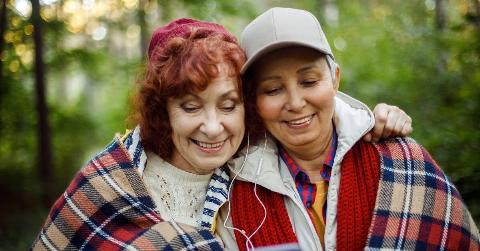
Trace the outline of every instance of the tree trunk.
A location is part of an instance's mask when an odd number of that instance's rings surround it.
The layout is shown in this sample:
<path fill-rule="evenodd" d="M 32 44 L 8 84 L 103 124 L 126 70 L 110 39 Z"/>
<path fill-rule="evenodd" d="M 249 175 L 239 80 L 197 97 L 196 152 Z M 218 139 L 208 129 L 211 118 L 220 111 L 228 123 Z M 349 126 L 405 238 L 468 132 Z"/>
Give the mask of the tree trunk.
<path fill-rule="evenodd" d="M 145 8 L 149 0 L 140 0 L 139 2 L 139 6 L 137 14 L 139 27 L 140 27 L 140 45 L 142 60 L 146 60 L 146 54 L 148 39 L 148 30 L 145 14 Z"/>
<path fill-rule="evenodd" d="M 321 24 L 322 25 L 324 24 L 326 20 L 325 19 L 325 15 L 326 3 L 327 5 L 326 0 L 318 0 L 315 2 L 318 11 L 316 13 Z"/>
<path fill-rule="evenodd" d="M 474 23 L 477 29 L 479 35 L 480 37 L 480 0 L 473 0 L 473 4 L 475 9 L 475 14 L 474 12 L 475 17 L 475 21 Z"/>
<path fill-rule="evenodd" d="M 2 5 L 0 11 L 0 80 L 3 80 L 3 62 L 1 59 L 3 55 L 4 51 L 4 34 L 6 29 L 7 23 L 7 0 L 3 0 L 2 3 Z"/>
<path fill-rule="evenodd" d="M 171 0 L 159 0 L 158 5 L 160 20 L 158 20 L 162 23 L 166 23 L 165 22 L 172 19 L 173 8 L 172 5 Z M 179 4 L 181 3 L 176 3 Z"/>
<path fill-rule="evenodd" d="M 448 58 L 447 49 L 443 44 L 442 41 L 444 39 L 444 35 L 447 25 L 447 0 L 436 0 L 436 7 L 435 5 L 436 15 L 435 23 L 438 36 L 438 43 L 439 43 L 437 47 L 439 51 L 438 55 L 439 61 L 438 59 L 437 69 L 440 75 L 446 71 Z"/>
<path fill-rule="evenodd" d="M 436 0 L 436 9 L 435 7 L 436 13 L 436 27 L 440 32 L 444 32 L 442 31 L 445 30 L 447 22 L 447 0 Z"/>
<path fill-rule="evenodd" d="M 50 133 L 48 119 L 48 110 L 46 102 L 45 87 L 45 71 L 43 59 L 43 49 L 41 28 L 42 22 L 40 15 L 40 7 L 39 0 L 31 0 L 32 6 L 32 21 L 34 29 L 33 34 L 35 50 L 35 87 L 38 118 L 38 138 L 39 142 L 38 147 L 38 171 L 39 179 L 42 189 L 42 202 L 46 208 L 50 207 L 53 201 L 53 188 L 52 184 L 53 178 L 53 171 L 50 138 Z"/>

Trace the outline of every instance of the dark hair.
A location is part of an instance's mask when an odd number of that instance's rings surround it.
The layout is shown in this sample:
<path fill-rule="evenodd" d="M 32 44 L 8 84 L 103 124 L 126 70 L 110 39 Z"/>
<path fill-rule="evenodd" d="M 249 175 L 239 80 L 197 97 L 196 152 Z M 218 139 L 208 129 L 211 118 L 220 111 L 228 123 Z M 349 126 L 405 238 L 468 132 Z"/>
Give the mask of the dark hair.
<path fill-rule="evenodd" d="M 262 120 L 258 114 L 256 104 L 256 100 L 257 84 L 255 80 L 255 71 L 251 69 L 257 68 L 254 63 L 246 72 L 243 77 L 243 92 L 245 108 L 245 118 L 246 130 L 250 138 L 250 144 L 254 144 L 257 143 L 259 139 L 263 138 L 266 131 Z"/>

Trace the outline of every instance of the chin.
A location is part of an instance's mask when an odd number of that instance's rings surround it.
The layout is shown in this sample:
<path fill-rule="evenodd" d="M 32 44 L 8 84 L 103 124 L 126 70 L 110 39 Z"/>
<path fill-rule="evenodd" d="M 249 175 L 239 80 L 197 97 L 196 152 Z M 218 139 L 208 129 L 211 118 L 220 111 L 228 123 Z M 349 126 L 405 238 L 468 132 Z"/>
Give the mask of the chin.
<path fill-rule="evenodd" d="M 205 171 L 213 171 L 218 168 L 224 165 L 227 161 L 226 159 L 225 161 L 221 161 L 207 162 L 203 162 L 201 169 Z"/>
<path fill-rule="evenodd" d="M 310 143 L 315 141 L 315 138 L 313 137 L 302 137 L 298 138 L 293 138 L 292 140 L 288 140 L 287 143 L 294 146 L 301 146 L 306 145 Z"/>

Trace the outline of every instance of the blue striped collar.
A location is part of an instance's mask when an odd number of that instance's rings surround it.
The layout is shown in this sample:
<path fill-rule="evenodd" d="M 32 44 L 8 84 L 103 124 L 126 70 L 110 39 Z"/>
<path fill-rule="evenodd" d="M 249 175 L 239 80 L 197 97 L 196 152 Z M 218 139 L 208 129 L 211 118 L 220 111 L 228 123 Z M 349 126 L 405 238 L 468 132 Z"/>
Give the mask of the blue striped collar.
<path fill-rule="evenodd" d="M 225 166 L 215 170 L 208 185 L 201 223 L 202 227 L 208 228 L 213 232 L 212 226 L 214 226 L 215 216 L 220 207 L 228 198 L 228 188 L 230 181 L 228 170 Z M 142 178 L 147 162 L 147 156 L 141 144 L 140 129 L 137 125 L 134 130 L 128 133 L 121 139 L 131 158 L 132 163 Z"/>

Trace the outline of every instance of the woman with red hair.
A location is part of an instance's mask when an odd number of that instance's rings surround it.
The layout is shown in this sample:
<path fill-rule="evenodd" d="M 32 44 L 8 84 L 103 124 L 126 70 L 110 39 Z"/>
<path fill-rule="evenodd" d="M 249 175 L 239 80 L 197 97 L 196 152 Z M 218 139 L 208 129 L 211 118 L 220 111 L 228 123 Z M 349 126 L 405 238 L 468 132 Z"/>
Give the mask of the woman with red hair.
<path fill-rule="evenodd" d="M 148 50 L 148 59 L 145 75 L 135 99 L 135 111 L 132 117 L 136 127 L 121 138 L 117 138 L 78 172 L 71 184 L 54 205 L 41 231 L 33 245 L 33 249 L 168 249 L 209 250 L 221 249 L 222 245 L 213 235 L 217 213 L 221 205 L 227 201 L 230 177 L 225 164 L 239 149 L 245 134 L 245 118 L 240 71 L 245 61 L 245 56 L 234 36 L 218 24 L 188 19 L 178 19 L 158 29 L 153 33 Z M 388 119 L 395 120 L 409 118 L 403 112 Z M 382 116 L 395 109 L 384 105 Z"/>
<path fill-rule="evenodd" d="M 153 32 L 148 51 L 148 60 L 144 79 L 136 96 L 133 119 L 137 126 L 121 138 L 117 138 L 78 172 L 73 181 L 61 197 L 55 203 L 41 231 L 33 245 L 33 249 L 100 249 L 117 250 L 121 249 L 190 250 L 221 250 L 222 245 L 205 226 L 212 226 L 214 213 L 226 199 L 226 194 L 222 192 L 228 186 L 229 176 L 223 166 L 238 150 L 244 135 L 244 110 L 240 76 L 239 72 L 245 60 L 244 53 L 233 35 L 218 24 L 188 19 L 178 19 Z"/>

